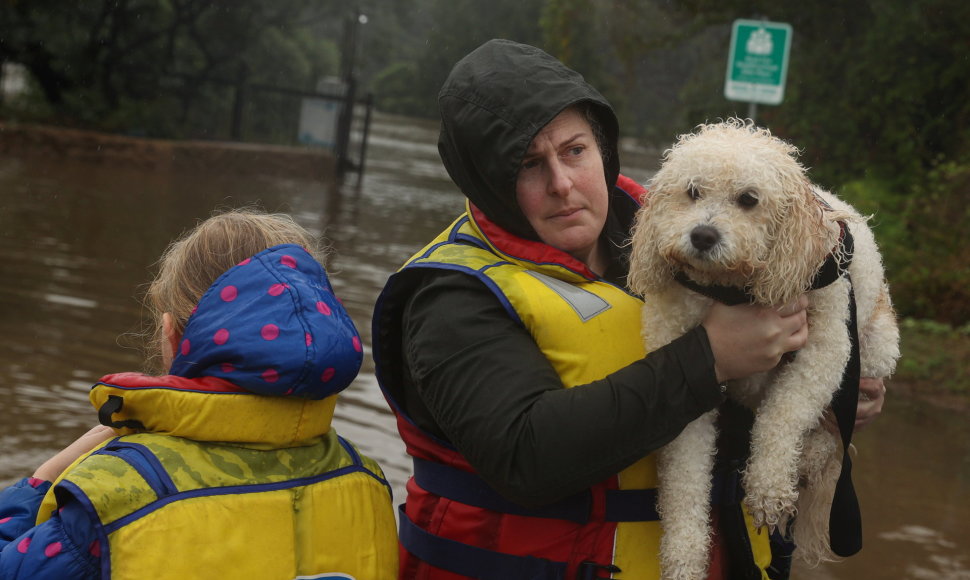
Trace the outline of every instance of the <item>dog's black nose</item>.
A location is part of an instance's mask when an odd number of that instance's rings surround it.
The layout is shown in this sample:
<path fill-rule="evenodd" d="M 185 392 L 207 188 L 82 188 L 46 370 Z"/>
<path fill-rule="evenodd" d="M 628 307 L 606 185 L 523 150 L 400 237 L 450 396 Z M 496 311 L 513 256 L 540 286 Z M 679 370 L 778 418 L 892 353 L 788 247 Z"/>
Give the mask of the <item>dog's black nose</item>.
<path fill-rule="evenodd" d="M 705 225 L 701 225 L 694 228 L 691 232 L 690 237 L 692 245 L 698 250 L 703 251 L 707 251 L 719 242 L 720 237 L 718 231 L 713 227 Z"/>

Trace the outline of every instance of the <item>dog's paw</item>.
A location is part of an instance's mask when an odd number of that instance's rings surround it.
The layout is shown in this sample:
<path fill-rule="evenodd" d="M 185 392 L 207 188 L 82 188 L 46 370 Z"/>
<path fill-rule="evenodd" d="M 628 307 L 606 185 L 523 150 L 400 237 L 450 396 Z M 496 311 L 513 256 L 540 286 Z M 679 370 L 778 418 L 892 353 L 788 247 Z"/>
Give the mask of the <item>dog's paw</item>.
<path fill-rule="evenodd" d="M 744 502 L 752 518 L 754 526 L 758 528 L 766 527 L 771 531 L 784 528 L 786 523 L 796 514 L 796 502 L 799 495 L 793 490 L 788 493 L 776 493 L 770 494 L 750 492 L 745 495 Z"/>

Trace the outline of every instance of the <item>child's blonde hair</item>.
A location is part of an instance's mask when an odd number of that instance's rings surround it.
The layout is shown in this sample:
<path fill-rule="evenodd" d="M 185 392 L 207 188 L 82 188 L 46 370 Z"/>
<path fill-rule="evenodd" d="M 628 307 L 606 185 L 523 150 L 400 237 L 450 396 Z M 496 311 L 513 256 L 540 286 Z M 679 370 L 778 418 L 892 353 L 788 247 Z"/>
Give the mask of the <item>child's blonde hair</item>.
<path fill-rule="evenodd" d="M 181 334 L 190 315 L 203 295 L 219 276 L 235 265 L 267 248 L 286 243 L 301 245 L 323 265 L 327 257 L 327 248 L 320 240 L 285 214 L 270 214 L 254 208 L 240 208 L 216 213 L 169 245 L 158 261 L 158 273 L 148 287 L 145 300 L 153 326 L 148 343 L 149 366 L 158 366 L 160 347 L 163 336 L 161 319 L 164 313 L 171 313 L 175 323 L 175 329 Z M 168 369 L 155 369 L 164 372 Z"/>

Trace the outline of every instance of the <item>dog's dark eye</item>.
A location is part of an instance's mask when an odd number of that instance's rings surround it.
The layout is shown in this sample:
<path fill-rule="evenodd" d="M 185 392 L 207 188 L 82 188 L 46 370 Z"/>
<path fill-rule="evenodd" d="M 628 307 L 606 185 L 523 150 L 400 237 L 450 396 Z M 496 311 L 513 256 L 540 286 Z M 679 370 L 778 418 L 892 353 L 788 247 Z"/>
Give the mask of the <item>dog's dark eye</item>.
<path fill-rule="evenodd" d="M 738 198 L 738 203 L 741 207 L 746 208 L 751 208 L 757 205 L 759 201 L 758 197 L 754 193 L 746 191 L 741 194 Z"/>
<path fill-rule="evenodd" d="M 701 196 L 700 191 L 693 185 L 689 185 L 687 189 L 688 196 L 693 200 L 698 200 Z"/>

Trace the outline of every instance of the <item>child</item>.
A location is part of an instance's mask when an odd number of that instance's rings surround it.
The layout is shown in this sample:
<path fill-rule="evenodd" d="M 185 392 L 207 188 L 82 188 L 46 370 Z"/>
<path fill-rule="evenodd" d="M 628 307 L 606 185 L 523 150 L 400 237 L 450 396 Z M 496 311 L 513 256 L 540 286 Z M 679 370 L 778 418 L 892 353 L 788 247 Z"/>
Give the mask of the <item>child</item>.
<path fill-rule="evenodd" d="M 288 217 L 238 209 L 211 217 L 166 250 L 146 297 L 157 324 L 156 342 L 167 376 L 122 373 L 105 376 L 89 393 L 101 423 L 22 481 L 0 493 L 0 578 L 60 579 L 229 577 L 266 579 L 325 578 L 385 579 L 397 576 L 397 542 L 389 487 L 378 465 L 337 435 L 330 425 L 337 396 L 355 377 L 362 361 L 361 341 L 348 315 L 332 292 L 315 239 Z"/>

